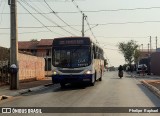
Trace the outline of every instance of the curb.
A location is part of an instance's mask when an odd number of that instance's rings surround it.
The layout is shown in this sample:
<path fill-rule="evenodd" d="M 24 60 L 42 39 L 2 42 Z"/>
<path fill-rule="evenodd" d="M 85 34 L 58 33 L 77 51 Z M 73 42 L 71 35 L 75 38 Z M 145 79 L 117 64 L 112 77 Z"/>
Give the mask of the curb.
<path fill-rule="evenodd" d="M 153 92 L 156 96 L 160 98 L 160 90 L 148 83 L 144 80 L 140 82 L 143 84 L 145 85 L 143 86 L 145 86 Z"/>
<path fill-rule="evenodd" d="M 44 89 L 45 88 L 53 85 L 54 84 L 51 83 L 47 84 L 39 86 L 26 89 L 18 90 L 20 91 L 15 92 L 12 94 L 8 96 L 9 95 L 0 95 L 0 101 L 3 100 L 7 99 L 11 97 L 17 96 L 31 92 L 33 92 Z"/>
<path fill-rule="evenodd" d="M 151 78 L 147 75 L 143 75 L 145 76 L 141 75 L 135 75 L 136 78 Z"/>

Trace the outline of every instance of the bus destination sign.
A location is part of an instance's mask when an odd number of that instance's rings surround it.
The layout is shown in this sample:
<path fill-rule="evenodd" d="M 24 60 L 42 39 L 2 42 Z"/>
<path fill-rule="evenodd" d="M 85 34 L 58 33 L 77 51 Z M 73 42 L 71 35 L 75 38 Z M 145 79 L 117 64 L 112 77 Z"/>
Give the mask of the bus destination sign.
<path fill-rule="evenodd" d="M 59 45 L 78 45 L 76 44 L 80 45 L 78 44 L 84 44 L 84 40 L 61 40 L 60 42 L 59 40 Z"/>

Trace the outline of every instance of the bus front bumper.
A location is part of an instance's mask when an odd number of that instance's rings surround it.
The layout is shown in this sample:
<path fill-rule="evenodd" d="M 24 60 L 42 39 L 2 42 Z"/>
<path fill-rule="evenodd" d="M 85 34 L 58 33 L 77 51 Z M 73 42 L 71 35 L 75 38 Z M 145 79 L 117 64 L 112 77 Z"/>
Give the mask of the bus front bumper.
<path fill-rule="evenodd" d="M 91 74 L 86 74 L 82 75 L 52 75 L 52 79 L 53 83 L 72 83 L 87 82 L 92 82 L 92 77 L 95 75 Z"/>

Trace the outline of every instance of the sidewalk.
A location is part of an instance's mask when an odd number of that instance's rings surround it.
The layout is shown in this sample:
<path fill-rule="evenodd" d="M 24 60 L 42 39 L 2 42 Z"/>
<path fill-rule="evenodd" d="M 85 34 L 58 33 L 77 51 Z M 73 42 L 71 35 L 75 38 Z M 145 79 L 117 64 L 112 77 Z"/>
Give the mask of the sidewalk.
<path fill-rule="evenodd" d="M 160 98 L 160 76 L 152 75 L 143 75 L 145 76 L 134 73 L 132 73 L 132 77 L 137 78 L 135 79 L 140 79 L 140 82 L 145 86 L 156 95 Z M 128 73 L 127 75 L 129 75 Z"/>
<path fill-rule="evenodd" d="M 4 99 L 8 97 L 13 96 L 21 95 L 21 94 L 29 92 L 38 90 L 50 85 L 52 85 L 52 82 L 51 77 L 45 77 L 45 79 L 41 80 L 34 81 L 28 82 L 24 82 L 19 84 L 19 89 L 17 90 L 12 90 L 8 89 L 11 87 L 8 85 L 0 87 L 0 100 L 4 98 Z"/>

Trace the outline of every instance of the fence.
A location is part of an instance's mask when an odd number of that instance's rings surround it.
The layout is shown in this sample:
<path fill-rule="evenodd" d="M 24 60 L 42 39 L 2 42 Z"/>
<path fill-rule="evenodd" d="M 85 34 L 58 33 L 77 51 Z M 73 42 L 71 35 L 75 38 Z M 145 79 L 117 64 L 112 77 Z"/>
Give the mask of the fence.
<path fill-rule="evenodd" d="M 18 70 L 19 80 L 21 82 L 28 81 L 29 79 L 29 81 L 34 79 L 35 80 L 39 80 L 45 77 L 45 69 L 44 71 L 45 66 L 45 62 L 44 58 L 40 57 L 33 56 L 20 53 L 18 55 L 18 64 L 19 72 Z M 8 61 L 8 60 L 4 61 L 0 61 L 0 86 L 5 85 L 10 83 L 10 75 L 9 71 L 10 65 Z"/>
<path fill-rule="evenodd" d="M 0 86 L 5 85 L 10 83 L 10 79 L 9 68 L 9 63 L 6 59 L 6 61 L 0 61 Z"/>
<path fill-rule="evenodd" d="M 19 53 L 18 55 L 19 61 L 18 60 L 19 66 L 19 79 L 20 81 L 31 80 L 37 80 L 41 79 L 45 77 L 45 69 L 44 71 L 45 66 L 45 62 L 44 58 L 40 57 L 33 56 Z"/>

